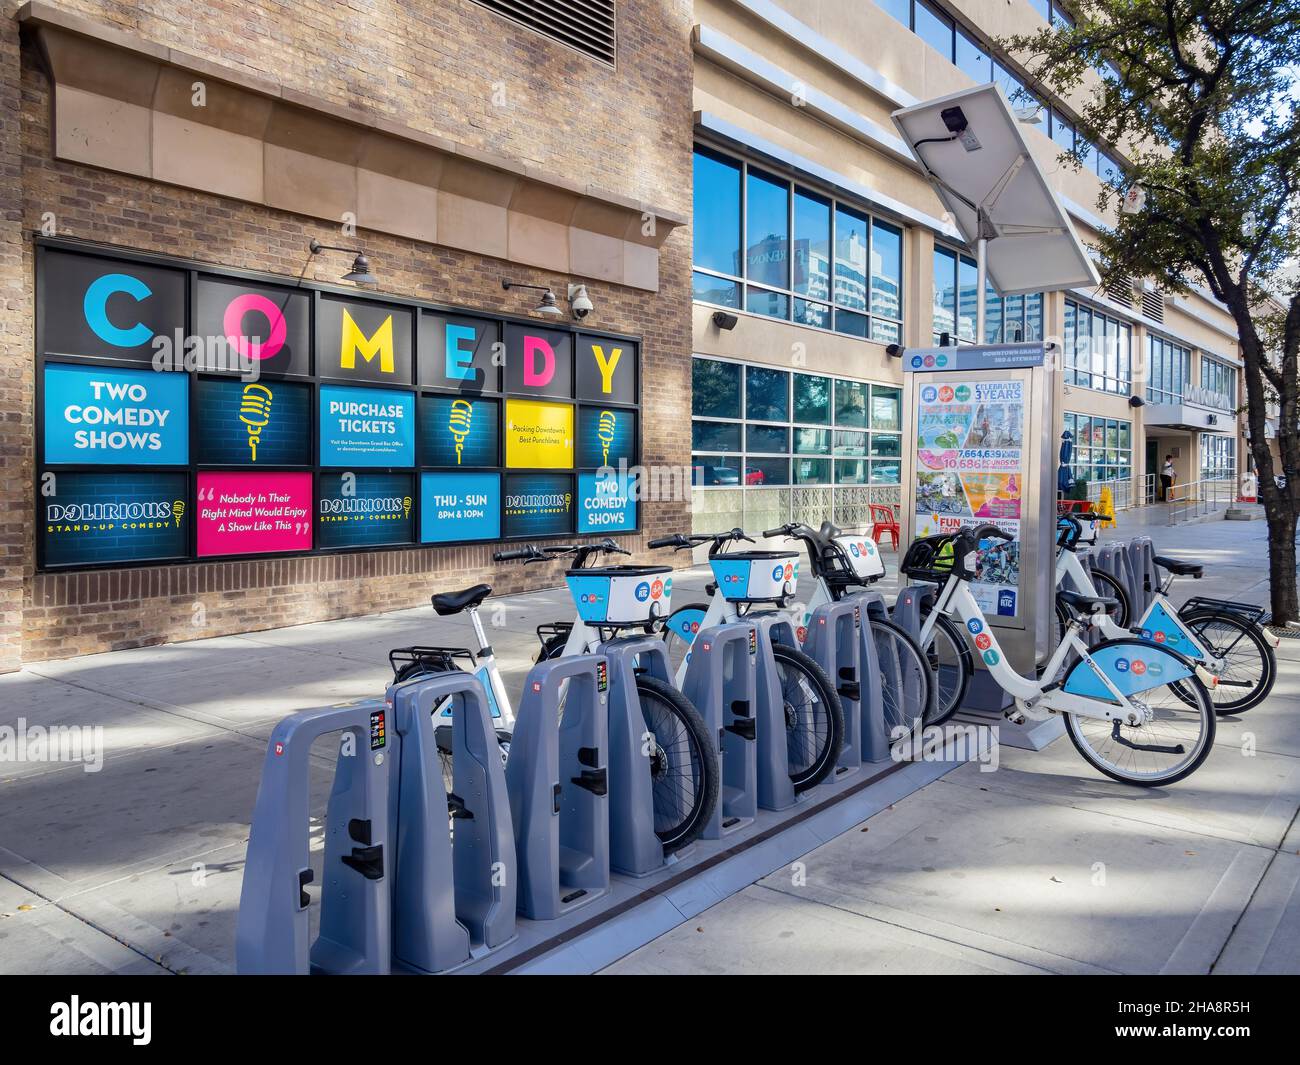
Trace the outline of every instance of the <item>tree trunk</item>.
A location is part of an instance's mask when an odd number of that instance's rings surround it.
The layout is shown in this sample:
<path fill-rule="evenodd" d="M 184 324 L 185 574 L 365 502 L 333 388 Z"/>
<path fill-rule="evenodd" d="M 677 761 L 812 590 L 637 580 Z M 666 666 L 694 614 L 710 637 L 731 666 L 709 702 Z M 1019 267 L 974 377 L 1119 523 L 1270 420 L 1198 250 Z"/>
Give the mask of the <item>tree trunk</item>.
<path fill-rule="evenodd" d="M 1300 618 L 1300 604 L 1297 600 L 1297 583 L 1295 535 L 1297 519 L 1293 510 L 1285 504 L 1290 500 L 1280 499 L 1279 505 L 1266 507 L 1266 518 L 1268 527 L 1270 596 L 1274 623 L 1279 625 Z"/>

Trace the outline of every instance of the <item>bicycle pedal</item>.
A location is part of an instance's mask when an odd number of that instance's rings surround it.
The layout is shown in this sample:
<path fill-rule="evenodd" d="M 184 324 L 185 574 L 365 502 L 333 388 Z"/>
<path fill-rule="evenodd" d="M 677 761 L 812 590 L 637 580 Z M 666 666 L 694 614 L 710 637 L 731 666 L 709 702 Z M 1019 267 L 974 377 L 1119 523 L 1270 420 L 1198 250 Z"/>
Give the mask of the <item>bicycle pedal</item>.
<path fill-rule="evenodd" d="M 1008 722 L 1015 725 L 1024 725 L 1027 720 L 1026 715 L 1018 709 L 1004 711 L 1003 716 Z"/>

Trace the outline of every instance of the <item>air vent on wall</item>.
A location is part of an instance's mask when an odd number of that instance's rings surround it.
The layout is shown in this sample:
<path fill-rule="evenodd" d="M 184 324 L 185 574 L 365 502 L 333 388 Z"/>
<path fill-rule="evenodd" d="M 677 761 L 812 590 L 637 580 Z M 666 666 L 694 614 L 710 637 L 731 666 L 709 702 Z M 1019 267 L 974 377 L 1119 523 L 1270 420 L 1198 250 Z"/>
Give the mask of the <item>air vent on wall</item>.
<path fill-rule="evenodd" d="M 517 23 L 611 65 L 615 64 L 615 0 L 473 0 L 479 4 Z"/>
<path fill-rule="evenodd" d="M 1148 318 L 1158 323 L 1162 323 L 1164 306 L 1162 293 L 1153 291 L 1143 290 L 1141 298 L 1142 306 L 1142 313 Z"/>
<path fill-rule="evenodd" d="M 1115 273 L 1105 291 L 1106 296 L 1113 302 L 1126 307 L 1132 307 L 1133 288 L 1130 276 L 1125 273 Z"/>

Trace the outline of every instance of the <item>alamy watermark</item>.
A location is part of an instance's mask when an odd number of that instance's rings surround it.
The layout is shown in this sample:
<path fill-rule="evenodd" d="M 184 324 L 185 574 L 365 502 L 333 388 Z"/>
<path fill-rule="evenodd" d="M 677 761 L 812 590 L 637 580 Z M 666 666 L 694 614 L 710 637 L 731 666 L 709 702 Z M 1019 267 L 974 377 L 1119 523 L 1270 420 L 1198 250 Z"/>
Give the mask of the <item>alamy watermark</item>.
<path fill-rule="evenodd" d="M 102 770 L 104 747 L 102 726 L 28 725 L 26 719 L 19 717 L 14 725 L 0 725 L 0 763 L 82 763 L 85 772 L 92 773 Z"/>

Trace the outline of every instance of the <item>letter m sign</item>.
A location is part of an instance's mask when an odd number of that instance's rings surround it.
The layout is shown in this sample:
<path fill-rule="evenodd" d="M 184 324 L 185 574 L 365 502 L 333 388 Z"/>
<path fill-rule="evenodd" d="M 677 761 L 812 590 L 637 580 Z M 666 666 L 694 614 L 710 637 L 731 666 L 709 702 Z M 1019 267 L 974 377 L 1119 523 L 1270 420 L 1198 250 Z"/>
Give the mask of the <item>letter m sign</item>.
<path fill-rule="evenodd" d="M 342 369 L 354 369 L 356 364 L 356 353 L 360 353 L 364 361 L 370 363 L 378 354 L 381 373 L 394 373 L 394 354 L 392 316 L 388 316 L 372 336 L 367 337 L 355 322 L 347 309 L 343 307 L 342 314 L 340 365 Z"/>

